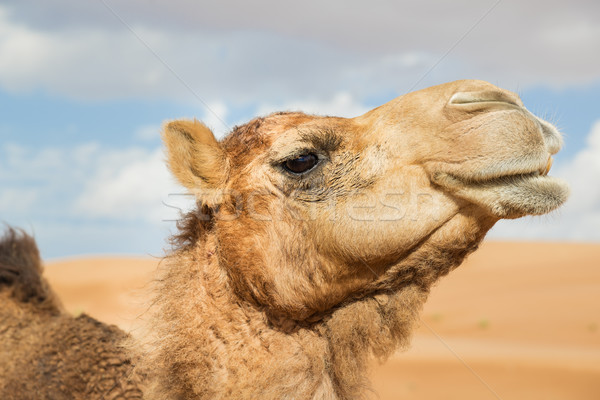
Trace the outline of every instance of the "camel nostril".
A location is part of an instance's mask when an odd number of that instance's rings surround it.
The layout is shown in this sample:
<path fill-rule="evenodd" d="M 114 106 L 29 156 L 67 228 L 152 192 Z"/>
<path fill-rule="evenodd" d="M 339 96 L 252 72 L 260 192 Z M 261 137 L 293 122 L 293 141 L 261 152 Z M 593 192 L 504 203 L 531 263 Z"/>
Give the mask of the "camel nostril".
<path fill-rule="evenodd" d="M 496 105 L 503 104 L 518 107 L 522 107 L 522 104 L 516 95 L 499 91 L 487 90 L 486 91 L 464 92 L 457 92 L 449 99 L 449 104 L 461 106 L 462 105 L 473 105 L 477 106 Z"/>

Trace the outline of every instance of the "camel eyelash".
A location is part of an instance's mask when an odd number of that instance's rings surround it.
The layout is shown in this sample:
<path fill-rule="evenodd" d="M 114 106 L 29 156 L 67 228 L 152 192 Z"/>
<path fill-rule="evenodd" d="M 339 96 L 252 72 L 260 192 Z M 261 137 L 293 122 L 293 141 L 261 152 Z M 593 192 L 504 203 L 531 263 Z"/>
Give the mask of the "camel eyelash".
<path fill-rule="evenodd" d="M 322 151 L 326 153 L 330 153 L 335 151 L 339 149 L 342 145 L 343 141 L 342 137 L 332 130 L 327 130 L 316 133 L 312 132 L 304 133 L 299 134 L 305 142 L 311 143 L 313 147 Z"/>

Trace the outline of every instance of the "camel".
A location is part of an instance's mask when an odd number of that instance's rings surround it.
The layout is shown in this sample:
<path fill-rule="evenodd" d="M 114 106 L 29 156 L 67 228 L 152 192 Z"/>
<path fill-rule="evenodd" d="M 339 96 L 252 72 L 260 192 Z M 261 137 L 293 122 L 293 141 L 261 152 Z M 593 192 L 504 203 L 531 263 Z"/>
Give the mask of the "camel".
<path fill-rule="evenodd" d="M 33 239 L 21 232 L 9 228 L 0 243 L 0 398 L 5 400 L 46 399 L 111 399 L 124 398 L 134 400 L 142 399 L 140 380 L 142 375 L 134 374 L 132 359 L 123 346 L 129 336 L 116 327 L 103 324 L 86 315 L 74 317 L 67 313 L 43 276 L 39 253 Z"/>
<path fill-rule="evenodd" d="M 130 388 L 131 398 L 141 391 L 146 399 L 361 399 L 370 394 L 366 368 L 371 357 L 384 361 L 391 353 L 408 346 L 411 332 L 431 287 L 472 253 L 497 220 L 548 213 L 566 202 L 569 190 L 566 182 L 548 175 L 553 155 L 561 149 L 563 139 L 555 127 L 528 112 L 517 95 L 482 81 L 465 80 L 443 84 L 402 96 L 353 119 L 284 112 L 254 119 L 217 142 L 211 130 L 197 120 L 182 120 L 166 123 L 163 133 L 168 165 L 179 182 L 196 196 L 198 206 L 180 219 L 178 233 L 172 238 L 173 248 L 160 265 L 144 333 L 135 342 L 113 328 L 98 323 L 98 330 L 113 332 L 106 341 L 121 366 L 136 366 L 112 372 L 119 387 Z M 0 344 L 20 329 L 31 314 L 53 314 L 75 327 L 79 322 L 54 307 L 47 311 L 30 298 L 23 300 L 5 288 L 0 299 L 18 311 L 0 320 Z M 20 345 L 8 340 L 12 347 L 1 347 L 0 370 L 6 382 L 7 357 L 36 352 L 30 340 Z M 2 398 L 17 398 L 11 388 L 0 384 Z M 34 293 L 50 293 L 48 286 L 40 283 Z M 0 273 L 13 265 L 0 259 Z M 35 329 L 43 331 L 47 324 L 42 320 Z M 99 398 L 78 393 L 72 398 Z M 24 375 L 11 375 L 17 383 Z M 20 365 L 13 374 L 24 374 Z"/>

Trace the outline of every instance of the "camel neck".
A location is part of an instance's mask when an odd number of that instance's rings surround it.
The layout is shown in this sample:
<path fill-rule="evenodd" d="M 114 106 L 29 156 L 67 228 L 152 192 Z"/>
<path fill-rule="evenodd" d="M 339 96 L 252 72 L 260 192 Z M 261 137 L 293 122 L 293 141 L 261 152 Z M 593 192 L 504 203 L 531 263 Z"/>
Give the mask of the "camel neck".
<path fill-rule="evenodd" d="M 209 237 L 205 241 L 192 248 L 176 253 L 165 260 L 155 297 L 155 318 L 150 327 L 154 337 L 144 364 L 162 375 L 152 378 L 151 398 L 228 399 L 278 399 L 285 398 L 308 399 L 355 399 L 368 385 L 366 374 L 370 354 L 383 359 L 395 350 L 407 344 L 411 326 L 427 294 L 416 287 L 409 286 L 393 294 L 383 294 L 367 297 L 338 308 L 318 322 L 289 331 L 273 325 L 262 310 L 236 296 L 233 292 L 226 273 L 219 264 L 213 239 Z"/>

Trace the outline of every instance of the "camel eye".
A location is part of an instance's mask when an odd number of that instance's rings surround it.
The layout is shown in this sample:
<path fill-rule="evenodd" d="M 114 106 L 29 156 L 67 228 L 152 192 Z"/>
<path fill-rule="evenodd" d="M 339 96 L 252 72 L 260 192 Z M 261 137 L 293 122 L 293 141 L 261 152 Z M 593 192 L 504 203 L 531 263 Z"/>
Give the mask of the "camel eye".
<path fill-rule="evenodd" d="M 310 170 L 316 166 L 319 160 L 316 154 L 308 153 L 310 154 L 305 154 L 292 159 L 289 159 L 283 163 L 283 166 L 286 170 L 295 174 L 301 174 Z"/>

